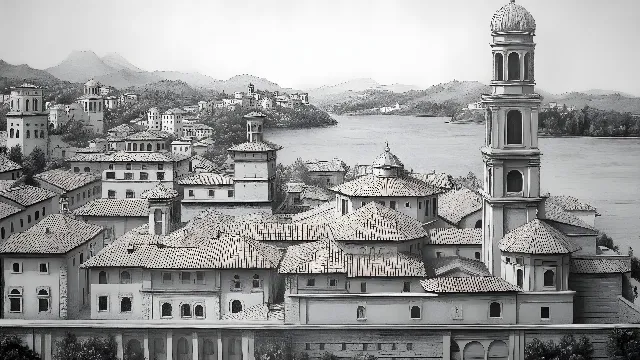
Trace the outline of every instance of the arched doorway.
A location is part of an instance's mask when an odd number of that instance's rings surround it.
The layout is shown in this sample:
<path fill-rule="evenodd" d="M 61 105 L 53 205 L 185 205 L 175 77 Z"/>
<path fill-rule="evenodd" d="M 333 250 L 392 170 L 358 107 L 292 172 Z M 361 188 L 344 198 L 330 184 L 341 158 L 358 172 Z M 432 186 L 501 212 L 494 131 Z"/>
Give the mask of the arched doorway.
<path fill-rule="evenodd" d="M 461 360 L 461 354 L 459 346 L 456 341 L 452 340 L 451 339 L 450 350 L 450 359 L 453 360 Z"/>
<path fill-rule="evenodd" d="M 144 353 L 142 349 L 142 347 L 140 343 L 141 342 L 136 339 L 132 339 L 128 341 L 128 342 L 125 349 L 125 358 L 131 360 L 144 360 Z"/>
<path fill-rule="evenodd" d="M 509 54 L 508 59 L 508 80 L 520 80 L 520 57 L 518 53 L 513 52 Z"/>
<path fill-rule="evenodd" d="M 177 354 L 177 360 L 191 360 L 192 358 L 191 351 L 191 347 L 189 343 L 186 338 L 182 337 L 178 339 L 176 352 Z"/>
<path fill-rule="evenodd" d="M 483 345 L 476 341 L 474 341 L 467 344 L 464 349 L 463 356 L 463 360 L 485 360 L 485 351 Z"/>
<path fill-rule="evenodd" d="M 508 360 L 508 348 L 505 342 L 500 340 L 496 340 L 491 343 L 489 347 L 488 356 L 488 360 Z"/>

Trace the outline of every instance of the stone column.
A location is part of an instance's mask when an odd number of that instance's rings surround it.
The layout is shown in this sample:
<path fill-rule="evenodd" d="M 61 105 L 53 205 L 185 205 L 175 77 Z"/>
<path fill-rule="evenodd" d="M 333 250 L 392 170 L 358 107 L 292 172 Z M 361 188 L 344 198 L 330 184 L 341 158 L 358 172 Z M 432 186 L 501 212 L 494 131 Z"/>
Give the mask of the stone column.
<path fill-rule="evenodd" d="M 48 332 L 44 334 L 44 356 L 41 360 L 52 360 L 52 336 L 50 331 L 48 331 Z"/>
<path fill-rule="evenodd" d="M 525 77 L 525 72 L 526 70 L 524 64 L 524 60 L 525 52 L 519 52 L 520 70 L 520 80 L 523 81 L 524 81 Z"/>
<path fill-rule="evenodd" d="M 242 356 L 241 360 L 249 360 L 248 347 L 248 340 L 247 333 L 245 332 L 243 332 L 241 336 L 241 342 Z"/>
<path fill-rule="evenodd" d="M 40 355 L 40 358 L 44 359 L 42 348 L 42 334 L 36 332 L 34 338 L 33 346 L 33 350 L 39 355 Z"/>
<path fill-rule="evenodd" d="M 195 330 L 192 334 L 192 359 L 194 360 L 198 360 L 199 358 L 199 343 L 198 334 Z"/>
<path fill-rule="evenodd" d="M 451 344 L 451 335 L 448 333 L 443 335 L 443 345 L 442 350 L 443 348 L 442 360 L 450 360 L 450 356 L 451 352 L 450 350 Z"/>
<path fill-rule="evenodd" d="M 119 359 L 123 359 L 124 357 L 123 339 L 123 335 L 120 333 L 119 333 L 115 335 L 115 339 L 117 346 L 117 358 Z"/>
<path fill-rule="evenodd" d="M 505 51 L 503 53 L 503 78 L 506 82 L 508 79 L 508 53 L 509 52 Z"/>
<path fill-rule="evenodd" d="M 223 360 L 223 346 L 222 341 L 221 330 L 217 330 L 217 360 Z"/>
<path fill-rule="evenodd" d="M 149 334 L 148 330 L 144 332 L 143 345 L 144 358 L 146 359 L 150 359 L 149 339 Z"/>
<path fill-rule="evenodd" d="M 173 360 L 173 335 L 172 330 L 168 330 L 166 336 L 166 360 Z"/>

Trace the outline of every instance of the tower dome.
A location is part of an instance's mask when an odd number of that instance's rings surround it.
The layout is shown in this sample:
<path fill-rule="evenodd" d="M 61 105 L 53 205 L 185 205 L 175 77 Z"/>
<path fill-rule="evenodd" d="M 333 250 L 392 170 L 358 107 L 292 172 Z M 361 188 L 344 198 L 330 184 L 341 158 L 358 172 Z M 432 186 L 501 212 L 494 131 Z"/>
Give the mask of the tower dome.
<path fill-rule="evenodd" d="M 396 177 L 400 175 L 404 169 L 404 166 L 397 156 L 390 152 L 390 149 L 387 142 L 385 149 L 385 151 L 376 158 L 373 163 L 372 166 L 374 174 L 380 177 Z"/>
<path fill-rule="evenodd" d="M 493 15 L 491 23 L 491 29 L 492 33 L 524 33 L 533 34 L 536 29 L 535 19 L 533 17 L 524 7 L 515 3 L 515 0 L 510 0 L 510 2 L 501 8 Z"/>

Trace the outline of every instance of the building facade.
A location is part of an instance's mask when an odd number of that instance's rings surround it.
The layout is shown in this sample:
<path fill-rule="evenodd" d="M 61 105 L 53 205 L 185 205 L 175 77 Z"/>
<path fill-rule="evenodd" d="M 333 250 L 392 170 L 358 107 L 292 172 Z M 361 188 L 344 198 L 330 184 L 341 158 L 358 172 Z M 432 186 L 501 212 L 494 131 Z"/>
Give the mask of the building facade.
<path fill-rule="evenodd" d="M 9 111 L 6 116 L 7 126 L 7 148 L 9 149 L 15 146 L 20 146 L 23 156 L 28 156 L 35 148 L 39 148 L 47 158 L 49 153 L 48 144 L 49 131 L 48 120 L 48 113 L 44 108 L 44 90 L 32 84 L 25 83 L 20 86 L 11 89 L 11 94 Z"/>

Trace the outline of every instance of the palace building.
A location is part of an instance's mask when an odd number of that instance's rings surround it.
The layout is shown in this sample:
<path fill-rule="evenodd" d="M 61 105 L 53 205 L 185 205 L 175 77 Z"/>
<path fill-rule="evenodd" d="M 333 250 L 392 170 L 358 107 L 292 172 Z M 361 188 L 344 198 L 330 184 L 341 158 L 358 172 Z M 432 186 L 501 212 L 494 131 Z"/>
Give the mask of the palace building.
<path fill-rule="evenodd" d="M 83 164 L 93 155 L 103 178 L 103 197 L 77 208 L 73 221 L 62 215 L 51 215 L 31 229 L 14 234 L 0 244 L 4 281 L 4 318 L 0 326 L 22 338 L 47 360 L 56 354 L 55 344 L 68 330 L 86 336 L 114 335 L 120 360 L 131 350 L 151 360 L 254 360 L 262 350 L 283 343 L 295 353 L 306 353 L 310 359 L 322 359 L 328 352 L 342 359 L 368 355 L 383 359 L 525 360 L 525 347 L 535 339 L 544 341 L 568 334 L 590 338 L 597 358 L 605 358 L 608 331 L 640 322 L 640 309 L 629 300 L 630 257 L 596 246 L 596 209 L 572 197 L 543 195 L 540 191 L 541 152 L 538 145 L 538 115 L 541 99 L 534 89 L 535 18 L 523 7 L 512 0 L 496 12 L 491 21 L 493 71 L 492 92 L 481 97 L 486 113 L 486 137 L 480 152 L 485 169 L 482 191 L 454 188 L 449 178 L 440 174 L 411 174 L 388 145 L 372 162 L 371 171 L 348 182 L 336 181 L 328 201 L 292 215 L 273 214 L 277 145 L 264 141 L 262 113 L 246 115 L 246 142 L 229 148 L 231 174 L 217 173 L 212 165 L 199 160 L 196 172 L 182 171 L 186 158 L 147 151 L 147 146 L 110 154 L 76 155 L 71 164 L 91 173 L 96 166 Z M 292 193 L 301 193 L 304 185 L 291 183 Z M 130 184 L 138 184 L 139 195 L 125 190 Z M 108 228 L 118 218 L 118 228 Z M 46 324 L 30 319 L 50 319 Z"/>

